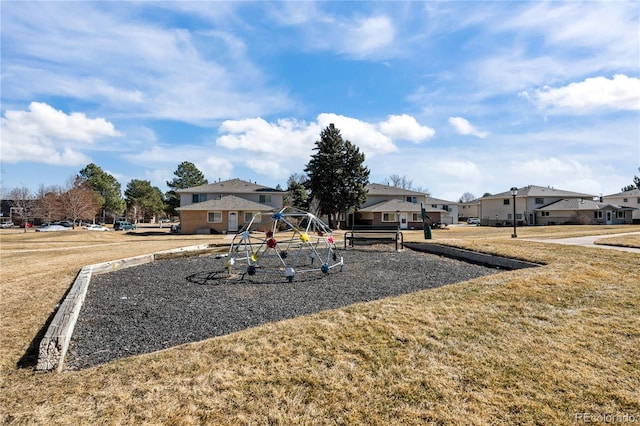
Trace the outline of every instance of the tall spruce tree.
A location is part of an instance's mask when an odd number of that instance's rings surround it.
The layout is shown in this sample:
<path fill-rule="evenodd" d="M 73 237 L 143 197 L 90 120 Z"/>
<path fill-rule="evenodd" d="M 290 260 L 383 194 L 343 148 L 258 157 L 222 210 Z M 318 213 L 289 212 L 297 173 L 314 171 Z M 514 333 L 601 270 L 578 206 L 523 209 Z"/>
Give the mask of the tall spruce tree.
<path fill-rule="evenodd" d="M 308 194 L 304 184 L 307 180 L 307 176 L 296 174 L 292 174 L 287 181 L 287 192 L 285 195 L 285 203 L 289 206 L 304 210 L 308 210 Z"/>
<path fill-rule="evenodd" d="M 370 171 L 364 166 L 365 156 L 357 147 L 347 140 L 343 140 L 339 130 L 331 124 L 320 133 L 320 140 L 316 142 L 315 151 L 305 169 L 308 179 L 305 185 L 310 191 L 311 198 L 317 201 L 320 209 L 320 213 L 328 215 L 330 228 L 334 226 L 334 221 L 338 221 L 341 213 L 348 213 L 358 208 L 365 201 L 367 193 L 366 188 Z"/>
<path fill-rule="evenodd" d="M 180 197 L 175 190 L 188 188 L 207 184 L 208 182 L 204 175 L 192 162 L 185 161 L 180 163 L 177 169 L 174 173 L 176 177 L 172 180 L 165 183 L 171 189 L 165 193 L 165 197 L 170 216 L 178 214 L 176 210 L 180 205 Z"/>
<path fill-rule="evenodd" d="M 165 210 L 165 206 L 161 190 L 156 187 L 152 187 L 150 181 L 146 180 L 134 179 L 129 182 L 125 191 L 126 201 L 127 207 L 130 211 L 129 212 L 134 218 L 136 222 L 140 219 L 155 217 L 162 214 Z"/>
<path fill-rule="evenodd" d="M 118 216 L 125 210 L 125 202 L 122 196 L 121 185 L 113 176 L 105 172 L 99 167 L 92 163 L 81 169 L 78 176 L 88 183 L 88 184 L 98 196 L 98 201 L 102 210 L 103 215 L 108 214 L 114 217 Z"/>

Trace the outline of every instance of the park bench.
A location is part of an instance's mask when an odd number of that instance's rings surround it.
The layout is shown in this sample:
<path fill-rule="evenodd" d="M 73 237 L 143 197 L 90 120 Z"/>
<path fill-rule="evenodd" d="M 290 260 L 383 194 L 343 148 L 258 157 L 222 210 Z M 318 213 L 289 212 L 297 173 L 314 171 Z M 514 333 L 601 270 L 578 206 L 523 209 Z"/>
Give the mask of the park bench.
<path fill-rule="evenodd" d="M 397 225 L 379 225 L 375 226 L 369 225 L 354 225 L 351 230 L 346 231 L 344 235 L 344 249 L 348 246 L 353 247 L 355 243 L 359 242 L 363 243 L 390 242 L 395 243 L 396 250 L 403 249 L 404 245 L 403 234 Z"/>

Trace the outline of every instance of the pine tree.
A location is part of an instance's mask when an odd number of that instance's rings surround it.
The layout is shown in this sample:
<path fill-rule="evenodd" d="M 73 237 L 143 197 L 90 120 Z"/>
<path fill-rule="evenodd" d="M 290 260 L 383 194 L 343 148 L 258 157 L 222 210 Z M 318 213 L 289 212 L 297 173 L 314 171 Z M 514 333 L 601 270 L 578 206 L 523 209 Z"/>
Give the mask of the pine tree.
<path fill-rule="evenodd" d="M 160 189 L 156 187 L 152 187 L 150 181 L 146 180 L 134 179 L 129 182 L 125 191 L 126 201 L 128 209 L 133 210 L 134 222 L 141 218 L 155 216 L 163 213 L 165 207 L 163 198 Z"/>
<path fill-rule="evenodd" d="M 308 179 L 305 186 L 310 190 L 310 196 L 318 202 L 321 214 L 326 214 L 329 218 L 329 225 L 333 227 L 333 219 L 338 220 L 340 213 L 347 213 L 354 210 L 362 204 L 366 198 L 366 188 L 370 171 L 364 165 L 365 156 L 357 147 L 347 140 L 343 140 L 339 130 L 331 124 L 320 133 L 320 140 L 316 142 L 315 151 L 305 169 Z"/>
<path fill-rule="evenodd" d="M 204 175 L 193 163 L 184 160 L 178 167 L 174 174 L 176 176 L 173 180 L 165 182 L 170 189 L 170 190 L 165 193 L 166 202 L 169 210 L 169 214 L 176 215 L 177 213 L 175 209 L 180 206 L 180 197 L 175 190 L 188 188 L 207 184 L 208 182 Z"/>
<path fill-rule="evenodd" d="M 105 172 L 99 167 L 93 163 L 91 163 L 81 170 L 78 176 L 89 184 L 89 185 L 97 195 L 103 214 L 110 214 L 115 217 L 121 214 L 125 208 L 125 203 L 122 194 L 120 183 L 111 175 Z"/>

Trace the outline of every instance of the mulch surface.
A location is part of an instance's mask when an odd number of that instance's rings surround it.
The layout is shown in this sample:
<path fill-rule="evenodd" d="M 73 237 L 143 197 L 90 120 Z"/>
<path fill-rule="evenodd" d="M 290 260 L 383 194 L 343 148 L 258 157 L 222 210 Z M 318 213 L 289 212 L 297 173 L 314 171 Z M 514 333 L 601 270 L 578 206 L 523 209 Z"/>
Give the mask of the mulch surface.
<path fill-rule="evenodd" d="M 207 256 L 161 260 L 149 264 L 93 276 L 71 342 L 66 362 L 67 369 L 83 369 L 124 357 L 156 351 L 187 343 L 224 335 L 268 323 L 343 307 L 355 303 L 371 301 L 437 287 L 499 272 L 498 270 L 433 255 L 406 250 L 401 252 L 373 248 L 350 249 L 339 253 L 344 257 L 344 268 L 332 268 L 328 275 L 319 271 L 297 274 L 291 283 L 279 273 L 234 274 L 230 277 L 224 267 L 226 259 Z"/>

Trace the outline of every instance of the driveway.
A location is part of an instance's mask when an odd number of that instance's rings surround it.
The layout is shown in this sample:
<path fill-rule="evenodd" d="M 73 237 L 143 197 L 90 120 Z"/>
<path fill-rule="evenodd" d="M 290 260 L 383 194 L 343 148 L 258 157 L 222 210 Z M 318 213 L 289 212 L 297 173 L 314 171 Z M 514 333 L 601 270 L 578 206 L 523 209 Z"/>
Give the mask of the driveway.
<path fill-rule="evenodd" d="M 638 235 L 640 239 L 640 232 L 629 232 L 631 233 L 608 234 L 604 235 L 588 236 L 557 239 L 529 239 L 527 240 L 539 242 L 581 246 L 588 247 L 593 247 L 603 249 L 607 249 L 631 252 L 640 254 L 640 249 L 636 248 L 613 246 L 609 245 L 595 244 L 595 241 L 605 238 L 633 235 Z"/>

